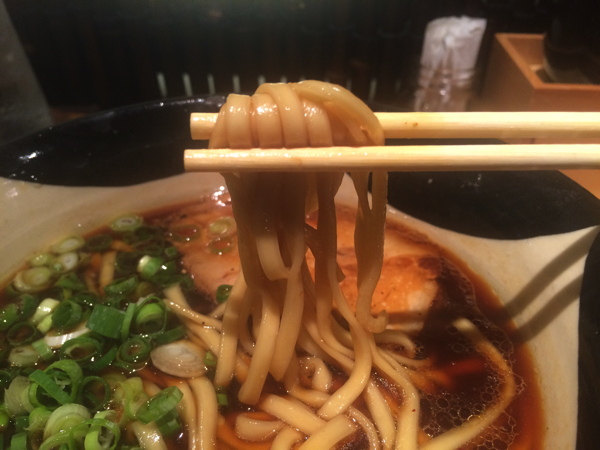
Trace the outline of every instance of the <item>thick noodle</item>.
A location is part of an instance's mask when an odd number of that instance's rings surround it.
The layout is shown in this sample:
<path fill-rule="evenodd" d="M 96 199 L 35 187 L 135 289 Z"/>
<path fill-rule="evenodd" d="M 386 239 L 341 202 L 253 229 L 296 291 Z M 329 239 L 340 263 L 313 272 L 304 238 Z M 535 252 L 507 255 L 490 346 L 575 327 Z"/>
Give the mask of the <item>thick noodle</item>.
<path fill-rule="evenodd" d="M 269 414 L 273 419 L 260 420 L 240 415 L 236 426 L 238 435 L 248 440 L 261 441 L 278 433 L 273 442 L 273 448 L 289 448 L 302 441 L 302 448 L 327 448 L 362 429 L 371 449 L 418 449 L 420 392 L 412 383 L 415 368 L 427 366 L 428 360 L 414 361 L 415 345 L 407 335 L 387 328 L 388 317 L 385 311 L 374 317 L 371 312 L 371 301 L 382 270 L 387 188 L 387 173 L 382 171 L 372 173 L 356 171 L 352 175 L 358 198 L 355 234 L 358 298 L 353 312 L 340 287 L 342 274 L 336 262 L 337 248 L 336 208 L 333 200 L 344 173 L 262 173 L 224 174 L 232 200 L 232 207 L 237 226 L 241 264 L 240 275 L 225 306 L 213 317 L 192 315 L 173 297 L 175 310 L 190 326 L 189 337 L 218 355 L 214 386 L 228 386 L 235 376 L 240 382 L 239 400 Z M 266 148 L 347 145 L 384 145 L 384 135 L 380 124 L 367 106 L 343 88 L 318 81 L 308 81 L 295 84 L 263 84 L 252 97 L 231 94 L 220 111 L 208 148 Z M 463 321 L 456 321 L 456 327 L 480 347 L 482 353 L 502 369 L 506 386 L 503 397 L 489 412 L 431 440 L 425 448 L 448 449 L 461 446 L 494 420 L 510 401 L 514 392 L 510 368 L 487 341 Z M 212 434 L 217 426 L 209 411 L 215 412 L 214 397 L 202 400 L 208 386 L 203 380 L 189 383 L 198 403 L 196 423 L 209 427 Z M 392 407 L 371 378 L 374 369 L 397 385 L 403 396 L 402 404 Z M 287 397 L 262 393 L 268 374 L 285 386 Z M 331 373 L 327 365 L 335 366 L 347 374 L 347 380 L 334 391 Z M 301 386 L 298 373 L 300 365 L 313 376 L 310 388 Z M 316 209 L 318 213 L 317 225 L 314 229 L 305 223 L 305 214 Z M 400 345 L 407 350 L 404 357 L 382 348 L 381 344 Z M 309 272 L 305 257 L 307 247 L 315 258 L 314 278 Z M 203 444 L 214 445 L 208 431 L 201 426 L 197 431 Z M 364 400 L 369 416 L 353 406 L 359 396 Z M 343 328 L 331 314 L 335 307 L 349 328 Z M 245 361 L 244 353 L 251 356 L 249 366 Z M 367 191 L 371 178 L 372 196 Z"/>

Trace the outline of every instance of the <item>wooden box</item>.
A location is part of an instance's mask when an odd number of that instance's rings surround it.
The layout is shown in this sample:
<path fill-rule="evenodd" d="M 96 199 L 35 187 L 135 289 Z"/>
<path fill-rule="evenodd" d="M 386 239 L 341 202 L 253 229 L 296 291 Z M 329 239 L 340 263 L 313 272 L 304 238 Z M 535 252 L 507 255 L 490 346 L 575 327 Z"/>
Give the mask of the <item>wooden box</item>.
<path fill-rule="evenodd" d="M 493 44 L 484 80 L 480 97 L 474 101 L 472 109 L 495 111 L 600 111 L 600 85 L 567 84 L 547 82 L 543 80 L 543 35 L 517 34 L 497 34 Z"/>
<path fill-rule="evenodd" d="M 496 34 L 484 79 L 480 96 L 474 98 L 470 109 L 477 111 L 600 111 L 600 85 L 569 84 L 546 82 L 543 67 L 543 35 L 517 34 Z M 564 170 L 563 172 L 595 195 L 600 198 L 600 170 Z M 541 139 L 518 139 L 513 143 L 600 143 L 600 138 L 571 140 Z"/>

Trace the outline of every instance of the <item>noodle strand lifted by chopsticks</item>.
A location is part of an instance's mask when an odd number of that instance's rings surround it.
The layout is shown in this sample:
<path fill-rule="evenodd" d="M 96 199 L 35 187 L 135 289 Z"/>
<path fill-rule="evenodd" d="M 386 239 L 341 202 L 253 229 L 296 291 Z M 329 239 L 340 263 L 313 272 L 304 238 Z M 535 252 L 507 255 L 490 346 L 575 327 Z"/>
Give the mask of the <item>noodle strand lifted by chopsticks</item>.
<path fill-rule="evenodd" d="M 412 363 L 416 348 L 409 337 L 387 329 L 388 317 L 385 311 L 374 317 L 371 311 L 371 301 L 382 270 L 387 196 L 387 172 L 372 173 L 372 197 L 368 192 L 370 173 L 357 171 L 352 176 L 358 199 L 354 241 L 357 260 L 357 299 L 355 311 L 351 309 L 339 285 L 343 275 L 337 264 L 337 230 L 334 198 L 344 173 L 260 173 L 224 174 L 232 200 L 232 208 L 237 225 L 241 271 L 223 312 L 220 340 L 214 330 L 194 324 L 190 332 L 218 355 L 214 386 L 228 386 L 235 375 L 242 382 L 238 396 L 240 401 L 257 407 L 281 421 L 260 422 L 260 430 L 252 430 L 252 419 L 240 418 L 239 431 L 249 439 L 259 439 L 272 429 L 281 430 L 273 443 L 273 448 L 288 448 L 308 436 L 302 448 L 328 448 L 362 428 L 371 449 L 418 449 L 420 392 L 411 382 L 412 368 L 427 365 L 428 361 Z M 315 81 L 294 84 L 262 84 L 252 97 L 231 94 L 222 107 L 209 142 L 209 148 L 288 148 L 343 145 L 384 145 L 382 126 L 367 106 L 342 87 Z M 461 445 L 482 424 L 489 424 L 512 396 L 508 380 L 505 398 L 478 423 L 469 420 L 461 427 L 431 440 L 426 447 L 443 449 Z M 370 374 L 374 368 L 399 388 L 403 397 L 397 418 Z M 285 385 L 289 398 L 262 393 L 268 374 Z M 312 371 L 313 381 L 310 389 L 302 386 L 298 380 L 299 359 Z M 332 390 L 332 376 L 325 363 L 345 371 L 348 378 L 339 388 Z M 208 410 L 214 410 L 212 397 L 209 402 L 198 405 L 199 422 L 205 421 L 212 430 L 217 423 L 205 418 Z M 405 348 L 405 356 L 393 356 L 377 343 L 398 344 Z M 314 279 L 309 271 L 305 257 L 307 246 L 315 258 Z M 305 214 L 318 209 L 316 229 L 305 224 Z M 366 404 L 370 418 L 352 405 L 361 395 Z M 198 395 L 206 390 L 205 382 L 190 382 L 191 389 Z M 457 328 L 480 342 L 467 325 L 457 321 Z M 334 306 L 344 319 L 347 329 L 342 327 L 332 316 Z M 482 343 L 484 353 L 495 361 L 497 355 Z M 252 357 L 248 367 L 240 356 L 242 350 Z M 208 439 L 206 432 L 199 429 L 203 443 Z M 296 352 L 305 352 L 312 356 L 298 356 Z"/>

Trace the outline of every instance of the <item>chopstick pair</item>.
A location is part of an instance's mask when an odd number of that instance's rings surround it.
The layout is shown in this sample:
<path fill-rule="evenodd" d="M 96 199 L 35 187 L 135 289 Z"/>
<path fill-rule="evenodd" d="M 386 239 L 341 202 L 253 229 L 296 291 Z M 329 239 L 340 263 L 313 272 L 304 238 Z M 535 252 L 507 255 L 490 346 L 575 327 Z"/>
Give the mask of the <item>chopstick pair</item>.
<path fill-rule="evenodd" d="M 429 145 L 268 149 L 253 149 L 245 150 L 217 149 L 185 150 L 184 161 L 186 171 L 218 171 L 222 172 L 259 171 L 309 171 L 364 170 L 384 169 L 398 171 L 497 170 L 582 169 L 600 168 L 600 144 L 517 144 L 495 145 Z M 527 138 L 600 138 L 600 112 L 470 112 L 466 113 L 375 113 L 382 125 L 386 139 L 410 138 Z M 192 139 L 209 139 L 216 120 L 217 114 L 193 113 L 190 122 Z"/>

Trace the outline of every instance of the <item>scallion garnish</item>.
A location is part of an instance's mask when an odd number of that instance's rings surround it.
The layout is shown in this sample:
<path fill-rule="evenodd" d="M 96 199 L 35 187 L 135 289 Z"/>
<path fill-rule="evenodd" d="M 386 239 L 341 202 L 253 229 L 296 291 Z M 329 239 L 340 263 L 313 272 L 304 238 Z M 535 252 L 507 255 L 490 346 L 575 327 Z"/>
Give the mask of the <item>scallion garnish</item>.
<path fill-rule="evenodd" d="M 71 272 L 71 273 L 64 274 L 56 281 L 54 285 L 58 287 L 69 289 L 76 291 L 82 291 L 87 289 L 86 285 L 75 273 Z"/>
<path fill-rule="evenodd" d="M 59 353 L 59 357 L 61 360 L 66 359 L 70 359 L 76 362 L 82 367 L 84 367 L 90 363 L 95 357 L 100 355 L 102 348 L 102 344 L 95 339 L 83 336 L 81 337 L 74 338 L 65 342 L 61 348 Z"/>
<path fill-rule="evenodd" d="M 45 266 L 33 267 L 27 270 L 17 273 L 13 281 L 13 285 L 17 291 L 25 293 L 39 292 L 49 287 L 51 283 L 52 270 Z"/>
<path fill-rule="evenodd" d="M 164 248 L 164 240 L 153 240 L 152 241 L 142 242 L 135 245 L 135 250 L 140 253 L 145 255 L 154 256 L 162 256 Z"/>
<path fill-rule="evenodd" d="M 141 255 L 136 252 L 118 252 L 115 263 L 115 267 L 119 273 L 124 274 L 128 274 L 136 271 Z"/>
<path fill-rule="evenodd" d="M 174 409 L 182 398 L 184 394 L 175 386 L 169 386 L 154 396 L 139 408 L 136 415 L 138 420 L 145 424 L 147 424 L 161 418 Z"/>
<path fill-rule="evenodd" d="M 232 285 L 223 284 L 218 287 L 216 293 L 216 299 L 218 303 L 224 303 L 229 297 L 232 287 Z"/>
<path fill-rule="evenodd" d="M 181 424 L 178 413 L 176 408 L 174 408 L 168 412 L 161 418 L 155 420 L 156 425 L 163 436 L 167 437 L 171 436 L 181 429 Z"/>
<path fill-rule="evenodd" d="M 117 309 L 102 305 L 96 305 L 93 309 L 90 317 L 87 323 L 87 328 L 103 336 L 115 339 L 120 338 L 122 325 L 125 315 L 125 313 Z"/>
<path fill-rule="evenodd" d="M 74 251 L 82 247 L 85 243 L 84 239 L 79 236 L 70 236 L 55 244 L 51 246 L 51 251 L 57 254 L 61 254 Z"/>
<path fill-rule="evenodd" d="M 150 335 L 164 331 L 167 320 L 167 311 L 163 301 L 160 298 L 152 296 L 147 298 L 139 305 L 135 312 L 133 320 L 134 330 L 136 333 L 144 335 Z"/>
<path fill-rule="evenodd" d="M 116 345 L 103 355 L 101 357 L 97 358 L 86 367 L 86 370 L 93 373 L 98 372 L 103 369 L 109 366 L 115 359 L 118 353 L 118 349 Z"/>
<path fill-rule="evenodd" d="M 132 293 L 136 287 L 139 282 L 138 277 L 134 275 L 126 278 L 122 278 L 115 280 L 111 283 L 104 287 L 104 292 L 108 295 L 115 295 L 117 294 L 122 295 L 126 295 Z"/>
<path fill-rule="evenodd" d="M 162 345 L 182 339 L 186 336 L 186 332 L 185 327 L 181 326 L 176 327 L 162 333 L 155 334 L 152 338 L 153 342 L 157 345 Z"/>
<path fill-rule="evenodd" d="M 227 391 L 226 387 L 222 386 L 219 386 L 215 389 L 216 393 L 217 401 L 218 405 L 224 407 L 228 406 L 228 398 Z"/>
<path fill-rule="evenodd" d="M 125 312 L 125 315 L 122 324 L 120 336 L 121 340 L 125 341 L 129 335 L 131 325 L 137 306 L 135 303 L 129 303 Z"/>
<path fill-rule="evenodd" d="M 143 298 L 156 293 L 157 289 L 153 284 L 147 281 L 140 281 L 133 294 L 136 298 Z"/>
<path fill-rule="evenodd" d="M 204 360 L 204 364 L 208 367 L 216 367 L 217 361 L 215 355 L 209 350 L 208 350 L 205 355 Z"/>
<path fill-rule="evenodd" d="M 136 229 L 142 225 L 143 219 L 139 216 L 131 214 L 133 215 L 124 215 L 119 217 L 112 222 L 110 226 L 112 230 L 119 232 L 132 231 Z"/>
<path fill-rule="evenodd" d="M 226 234 L 230 234 L 235 231 L 236 227 L 235 220 L 231 217 L 222 217 L 209 225 L 209 232 L 214 235 L 221 236 Z"/>
<path fill-rule="evenodd" d="M 40 356 L 31 345 L 21 345 L 20 347 L 16 347 L 12 349 L 8 355 L 8 361 L 11 365 L 19 367 L 29 367 L 33 366 L 39 362 Z"/>
<path fill-rule="evenodd" d="M 72 402 L 71 396 L 61 388 L 53 378 L 42 370 L 35 370 L 28 378 L 34 383 L 32 387 L 37 390 L 42 389 L 48 395 L 62 405 Z M 42 393 L 37 393 L 32 397 L 39 401 L 39 395 Z M 38 406 L 49 406 L 42 404 Z M 34 386 L 37 384 L 38 387 Z"/>
<path fill-rule="evenodd" d="M 96 376 L 88 376 L 83 379 L 80 385 L 77 400 L 81 404 L 93 411 L 100 411 L 107 405 L 110 400 L 111 392 L 110 386 L 108 384 L 103 378 Z"/>
<path fill-rule="evenodd" d="M 150 341 L 140 336 L 134 336 L 126 341 L 119 347 L 118 358 L 122 361 L 129 364 L 138 364 L 146 362 L 149 359 L 152 348 Z"/>
<path fill-rule="evenodd" d="M 165 255 L 167 259 L 172 259 L 176 258 L 179 253 L 176 247 L 175 246 L 171 246 L 164 249 L 164 255 Z"/>
<path fill-rule="evenodd" d="M 154 275 L 160 270 L 162 265 L 164 264 L 164 260 L 162 258 L 145 255 L 139 261 L 137 265 L 137 270 L 143 278 L 147 280 L 151 280 Z"/>
<path fill-rule="evenodd" d="M 35 340 L 37 336 L 37 331 L 35 325 L 30 322 L 23 322 L 12 325 L 9 329 L 7 333 L 6 338 L 9 344 L 13 346 L 29 344 Z"/>
<path fill-rule="evenodd" d="M 27 450 L 28 434 L 26 431 L 22 431 L 22 432 L 14 434 L 11 439 L 10 450 Z"/>
<path fill-rule="evenodd" d="M 41 322 L 44 318 L 50 315 L 59 304 L 59 301 L 51 298 L 46 298 L 39 304 L 31 320 L 32 323 L 37 324 Z"/>
<path fill-rule="evenodd" d="M 80 323 L 82 316 L 82 308 L 79 304 L 69 300 L 63 300 L 52 313 L 52 326 L 59 331 L 69 330 L 71 329 Z"/>
<path fill-rule="evenodd" d="M 45 342 L 44 338 L 43 338 L 36 341 L 31 344 L 32 346 L 44 361 L 49 361 L 53 359 L 55 355 L 51 348 Z"/>
<path fill-rule="evenodd" d="M 113 238 L 108 234 L 101 234 L 90 237 L 86 240 L 85 245 L 86 250 L 94 252 L 101 252 L 108 249 L 113 242 Z"/>
<path fill-rule="evenodd" d="M 99 298 L 97 294 L 89 291 L 84 291 L 82 292 L 78 292 L 68 299 L 72 300 L 71 301 L 88 308 L 91 308 L 99 302 Z"/>
<path fill-rule="evenodd" d="M 50 264 L 53 258 L 53 257 L 50 253 L 46 252 L 39 252 L 30 257 L 28 261 L 32 267 L 42 266 Z"/>
<path fill-rule="evenodd" d="M 0 332 L 8 329 L 19 319 L 20 315 L 16 304 L 9 304 L 0 310 Z"/>

